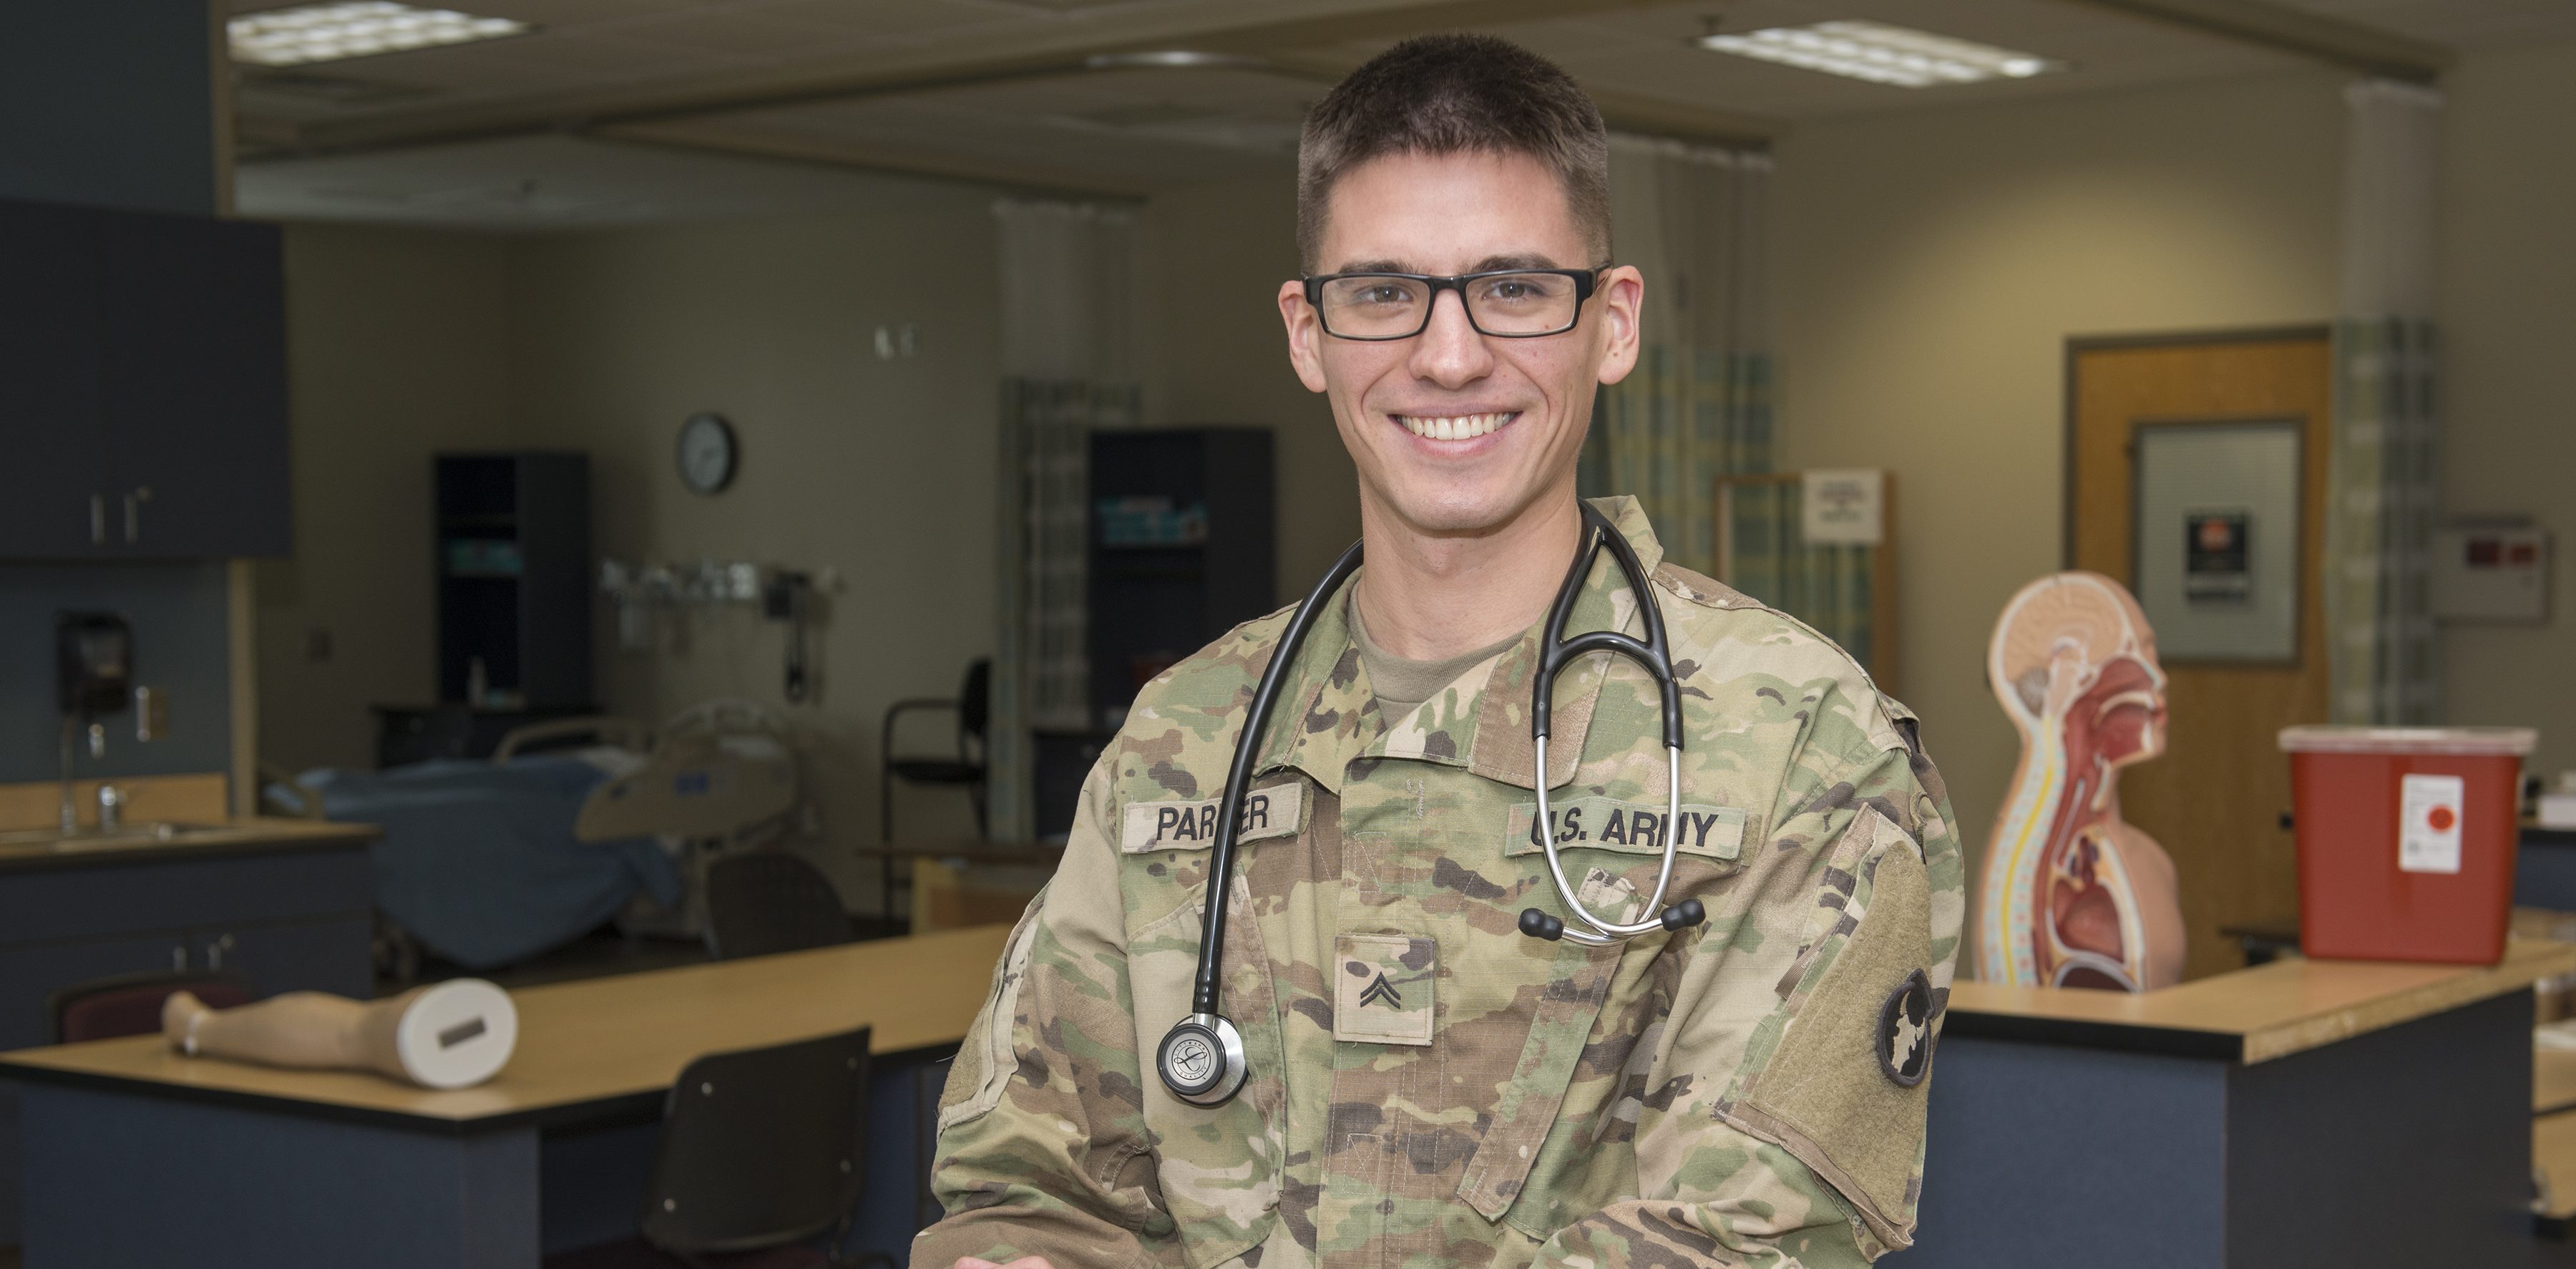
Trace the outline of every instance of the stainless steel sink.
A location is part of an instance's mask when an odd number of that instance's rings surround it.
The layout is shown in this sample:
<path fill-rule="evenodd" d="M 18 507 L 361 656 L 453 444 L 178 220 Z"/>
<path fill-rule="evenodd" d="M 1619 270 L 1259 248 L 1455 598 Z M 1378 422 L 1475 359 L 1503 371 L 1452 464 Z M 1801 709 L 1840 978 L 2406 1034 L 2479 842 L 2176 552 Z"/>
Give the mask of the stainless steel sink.
<path fill-rule="evenodd" d="M 229 831 L 228 826 L 169 822 L 139 822 L 121 825 L 113 831 L 103 832 L 94 827 L 84 828 L 67 835 L 58 828 L 0 830 L 0 848 L 31 847 L 65 852 L 126 846 L 140 843 L 178 841 Z"/>

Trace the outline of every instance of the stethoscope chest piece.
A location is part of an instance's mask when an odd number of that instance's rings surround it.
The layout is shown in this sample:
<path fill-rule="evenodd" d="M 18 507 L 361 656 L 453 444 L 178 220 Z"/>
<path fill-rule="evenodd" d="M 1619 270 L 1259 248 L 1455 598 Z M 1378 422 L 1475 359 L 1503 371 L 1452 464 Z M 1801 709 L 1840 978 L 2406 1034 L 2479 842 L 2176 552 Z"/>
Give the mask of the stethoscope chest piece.
<path fill-rule="evenodd" d="M 1156 1058 L 1159 1077 L 1176 1098 L 1193 1105 L 1208 1108 L 1220 1107 L 1236 1096 L 1245 1081 L 1247 1068 L 1242 1038 L 1233 1024 L 1222 1015 L 1202 1012 L 1190 1014 L 1170 1028 L 1158 1047 Z"/>

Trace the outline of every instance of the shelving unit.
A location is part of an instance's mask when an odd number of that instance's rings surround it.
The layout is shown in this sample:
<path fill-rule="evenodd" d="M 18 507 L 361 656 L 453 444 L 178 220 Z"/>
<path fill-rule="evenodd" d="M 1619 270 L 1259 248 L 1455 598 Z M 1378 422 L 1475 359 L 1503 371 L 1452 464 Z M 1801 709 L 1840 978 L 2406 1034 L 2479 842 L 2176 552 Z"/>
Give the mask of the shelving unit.
<path fill-rule="evenodd" d="M 588 458 L 578 453 L 440 454 L 436 463 L 435 569 L 439 620 L 438 663 L 440 701 L 487 709 L 549 711 L 588 704 L 592 695 Z M 473 694 L 476 662 L 482 666 L 482 696 Z"/>
<path fill-rule="evenodd" d="M 1207 644 L 1231 626 L 1275 608 L 1275 525 L 1271 435 L 1266 429 L 1209 427 L 1171 430 L 1102 432 L 1092 436 L 1088 636 L 1093 721 L 1113 731 L 1122 722 L 1138 688 L 1156 673 Z"/>
<path fill-rule="evenodd" d="M 1096 432 L 1090 442 L 1087 592 L 1088 717 L 1082 728 L 1039 728 L 1034 735 L 1032 792 L 1036 831 L 1042 838 L 1068 831 L 1086 772 L 1122 723 L 1140 685 L 1241 622 L 1276 608 L 1274 483 L 1271 434 L 1261 427 L 1201 427 L 1184 429 Z"/>

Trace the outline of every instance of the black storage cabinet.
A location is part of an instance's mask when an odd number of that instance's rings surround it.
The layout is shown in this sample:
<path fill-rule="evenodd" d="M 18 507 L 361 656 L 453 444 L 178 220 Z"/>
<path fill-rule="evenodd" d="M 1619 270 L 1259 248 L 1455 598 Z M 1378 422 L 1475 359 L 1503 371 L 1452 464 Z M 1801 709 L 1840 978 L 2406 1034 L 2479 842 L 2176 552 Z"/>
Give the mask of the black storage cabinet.
<path fill-rule="evenodd" d="M 592 699 L 590 511 L 587 457 L 570 451 L 439 455 L 435 460 L 439 698 L 480 707 L 544 710 L 587 705 Z M 481 660 L 487 699 L 468 701 L 472 664 Z"/>
<path fill-rule="evenodd" d="M 1120 726 L 1141 683 L 1238 624 L 1276 608 L 1273 440 L 1267 429 L 1210 427 L 1168 430 L 1095 432 L 1090 457 L 1091 530 L 1088 560 L 1088 654 L 1090 663 L 1092 722 L 1106 732 Z M 1120 506 L 1160 505 L 1178 519 L 1204 513 L 1204 536 L 1194 541 L 1121 542 L 1106 529 Z"/>

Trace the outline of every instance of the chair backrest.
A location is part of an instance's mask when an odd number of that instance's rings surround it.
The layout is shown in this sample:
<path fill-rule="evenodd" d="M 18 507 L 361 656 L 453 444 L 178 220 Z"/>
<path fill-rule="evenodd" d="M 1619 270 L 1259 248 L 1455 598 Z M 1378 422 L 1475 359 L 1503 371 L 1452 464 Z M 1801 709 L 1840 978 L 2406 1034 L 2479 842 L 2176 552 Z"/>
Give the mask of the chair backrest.
<path fill-rule="evenodd" d="M 990 716 L 990 683 L 992 663 L 990 658 L 979 658 L 970 663 L 961 686 L 958 709 L 961 735 L 961 758 L 965 758 L 963 740 L 971 736 L 980 750 L 988 733 Z"/>
<path fill-rule="evenodd" d="M 162 1028 L 161 1011 L 168 997 L 181 990 L 190 991 L 209 1007 L 223 1009 L 249 1003 L 257 997 L 247 982 L 234 975 L 213 971 L 166 971 L 116 976 L 72 985 L 53 992 L 48 1001 L 55 1043 L 72 1043 L 159 1032 Z"/>
<path fill-rule="evenodd" d="M 686 1066 L 670 1094 L 642 1220 L 643 1236 L 658 1248 L 686 1254 L 748 1251 L 802 1241 L 846 1225 L 861 1190 L 871 1032 L 863 1029 L 779 1046 L 701 1056 Z"/>
<path fill-rule="evenodd" d="M 708 866 L 705 876 L 708 946 L 713 957 L 727 960 L 835 945 L 854 941 L 850 920 L 837 891 L 819 870 L 796 856 L 776 851 L 754 851 L 724 856 Z"/>

